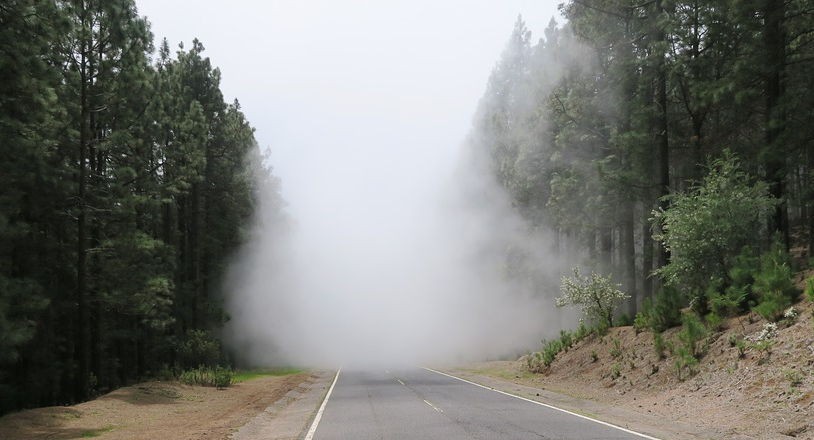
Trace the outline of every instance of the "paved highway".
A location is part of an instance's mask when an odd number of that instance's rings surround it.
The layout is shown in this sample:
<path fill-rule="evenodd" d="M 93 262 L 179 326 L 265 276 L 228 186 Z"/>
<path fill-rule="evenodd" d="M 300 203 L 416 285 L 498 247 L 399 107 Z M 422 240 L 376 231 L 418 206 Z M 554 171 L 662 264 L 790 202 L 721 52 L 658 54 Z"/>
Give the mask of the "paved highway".
<path fill-rule="evenodd" d="M 650 438 L 525 400 L 488 389 L 429 370 L 415 370 L 370 372 L 342 370 L 312 430 L 315 440 L 349 439 L 357 440 L 378 439 L 449 439 L 635 439 Z"/>

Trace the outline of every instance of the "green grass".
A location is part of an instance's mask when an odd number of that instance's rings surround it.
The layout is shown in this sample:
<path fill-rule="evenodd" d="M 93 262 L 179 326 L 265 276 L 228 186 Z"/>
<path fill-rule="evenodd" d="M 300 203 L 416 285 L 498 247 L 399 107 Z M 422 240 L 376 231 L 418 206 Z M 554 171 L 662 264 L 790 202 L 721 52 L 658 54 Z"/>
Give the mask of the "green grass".
<path fill-rule="evenodd" d="M 280 367 L 276 368 L 257 369 L 247 370 L 241 370 L 235 372 L 232 379 L 233 383 L 241 382 L 268 376 L 282 376 L 301 373 L 303 370 L 298 368 L 288 367 Z"/>

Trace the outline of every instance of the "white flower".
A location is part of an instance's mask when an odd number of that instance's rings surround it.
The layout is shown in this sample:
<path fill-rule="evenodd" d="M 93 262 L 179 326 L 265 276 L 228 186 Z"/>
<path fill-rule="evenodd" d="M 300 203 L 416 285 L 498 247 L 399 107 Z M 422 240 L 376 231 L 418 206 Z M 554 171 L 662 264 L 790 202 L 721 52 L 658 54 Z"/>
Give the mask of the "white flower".
<path fill-rule="evenodd" d="M 753 335 L 747 338 L 754 342 L 758 342 L 763 341 L 774 339 L 777 335 L 777 324 L 773 323 L 765 323 L 763 328 L 760 332 Z"/>

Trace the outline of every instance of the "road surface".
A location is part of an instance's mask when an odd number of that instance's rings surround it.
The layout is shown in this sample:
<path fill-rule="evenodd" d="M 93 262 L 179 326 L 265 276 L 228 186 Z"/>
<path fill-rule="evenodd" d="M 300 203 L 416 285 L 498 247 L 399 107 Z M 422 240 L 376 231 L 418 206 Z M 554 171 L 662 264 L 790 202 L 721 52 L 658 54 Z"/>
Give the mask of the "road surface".
<path fill-rule="evenodd" d="M 358 440 L 377 439 L 491 439 L 635 439 L 650 438 L 515 397 L 491 390 L 426 369 L 414 369 L 402 371 L 380 371 L 376 372 L 342 371 L 329 395 L 322 412 L 312 428 L 315 440 L 350 439 Z"/>

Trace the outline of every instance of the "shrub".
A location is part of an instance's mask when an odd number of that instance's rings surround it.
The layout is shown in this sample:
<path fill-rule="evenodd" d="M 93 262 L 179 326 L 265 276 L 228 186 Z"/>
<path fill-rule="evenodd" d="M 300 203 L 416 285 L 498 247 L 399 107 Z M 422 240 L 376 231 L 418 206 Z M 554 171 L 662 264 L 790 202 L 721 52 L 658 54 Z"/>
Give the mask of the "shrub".
<path fill-rule="evenodd" d="M 611 378 L 615 379 L 621 376 L 621 368 L 619 364 L 618 363 L 614 363 L 611 368 Z"/>
<path fill-rule="evenodd" d="M 626 314 L 627 313 L 623 313 L 617 318 L 616 322 L 616 326 L 629 326 L 633 325 L 633 319 L 631 319 L 630 315 Z"/>
<path fill-rule="evenodd" d="M 770 195 L 768 185 L 764 182 L 756 182 L 742 170 L 738 160 L 732 153 L 725 152 L 724 156 L 711 162 L 708 174 L 698 186 L 685 193 L 678 193 L 667 196 L 670 206 L 668 210 L 658 210 L 653 213 L 653 222 L 659 232 L 654 236 L 670 252 L 671 258 L 669 263 L 655 272 L 665 280 L 666 284 L 683 290 L 685 294 L 697 297 L 696 310 L 706 312 L 707 301 L 706 292 L 710 280 L 726 279 L 736 257 L 745 246 L 758 244 L 767 220 L 778 201 Z"/>
<path fill-rule="evenodd" d="M 792 306 L 784 311 L 783 316 L 783 322 L 787 325 L 792 325 L 797 319 L 799 315 L 798 310 Z"/>
<path fill-rule="evenodd" d="M 740 358 L 744 358 L 745 356 L 746 349 L 748 348 L 746 341 L 741 338 L 736 341 L 736 345 L 738 352 L 738 357 Z"/>
<path fill-rule="evenodd" d="M 567 351 L 576 343 L 580 341 L 592 333 L 592 330 L 581 324 L 579 328 L 573 332 L 561 329 L 559 338 L 550 341 L 542 340 L 543 349 L 539 352 L 535 352 L 528 355 L 526 359 L 528 370 L 535 373 L 540 373 L 549 368 L 556 358 L 557 354 L 563 351 Z"/>
<path fill-rule="evenodd" d="M 200 367 L 183 371 L 178 379 L 182 382 L 189 385 L 208 386 L 212 386 L 220 388 L 228 387 L 232 382 L 233 374 L 232 370 L 218 366 L 212 367 L 200 366 Z"/>
<path fill-rule="evenodd" d="M 540 373 L 544 370 L 542 360 L 542 352 L 534 352 L 529 354 L 526 358 L 527 366 L 528 370 L 534 373 Z"/>
<path fill-rule="evenodd" d="M 696 314 L 691 313 L 685 313 L 682 319 L 682 329 L 678 334 L 678 338 L 682 345 L 681 347 L 692 356 L 696 358 L 700 357 L 707 348 L 699 343 L 706 338 L 708 331 Z"/>
<path fill-rule="evenodd" d="M 684 346 L 682 346 L 677 349 L 674 365 L 678 379 L 683 380 L 687 377 L 696 374 L 698 371 L 698 359 Z M 686 370 L 687 376 L 682 375 Z"/>
<path fill-rule="evenodd" d="M 563 277 L 561 288 L 562 295 L 556 299 L 556 304 L 559 308 L 570 304 L 582 308 L 583 317 L 600 326 L 613 327 L 613 316 L 616 309 L 624 300 L 629 299 L 628 295 L 618 289 L 618 285 L 612 283 L 610 278 L 592 272 L 590 276 L 584 277 L 580 275 L 579 268 L 573 268 L 573 277 Z"/>
<path fill-rule="evenodd" d="M 654 350 L 658 359 L 664 359 L 665 343 L 662 333 L 658 332 L 653 332 L 654 342 Z"/>
<path fill-rule="evenodd" d="M 793 276 L 788 256 L 782 244 L 776 241 L 771 250 L 762 256 L 760 270 L 756 273 L 752 289 L 759 301 L 753 310 L 768 321 L 777 321 L 783 316 L 783 312 L 788 308 L 799 293 L 793 283 Z"/>
<path fill-rule="evenodd" d="M 187 333 L 182 341 L 177 346 L 176 350 L 181 368 L 187 369 L 200 366 L 214 366 L 222 362 L 221 353 L 221 347 L 219 341 L 210 335 L 207 331 L 201 330 L 192 330 Z"/>
<path fill-rule="evenodd" d="M 638 312 L 635 316 L 633 323 L 634 330 L 637 334 L 649 328 L 650 327 L 647 315 L 642 312 Z"/>
<path fill-rule="evenodd" d="M 714 331 L 720 330 L 723 324 L 723 319 L 718 315 L 714 312 L 711 312 L 706 315 L 704 319 L 708 328 Z"/>
<path fill-rule="evenodd" d="M 642 309 L 643 320 L 649 328 L 656 332 L 662 332 L 681 323 L 681 314 L 680 310 L 684 301 L 682 296 L 677 289 L 667 286 L 664 287 L 655 294 L 653 300 L 645 299 Z"/>
<path fill-rule="evenodd" d="M 613 338 L 612 340 L 613 346 L 610 351 L 610 353 L 611 357 L 615 359 L 621 356 L 623 353 L 621 345 L 621 341 L 617 338 Z"/>
<path fill-rule="evenodd" d="M 560 345 L 562 350 L 567 352 L 572 346 L 574 342 L 573 338 L 571 333 L 565 330 L 560 330 Z"/>
<path fill-rule="evenodd" d="M 810 277 L 806 279 L 805 284 L 805 294 L 809 301 L 814 302 L 814 277 Z"/>

